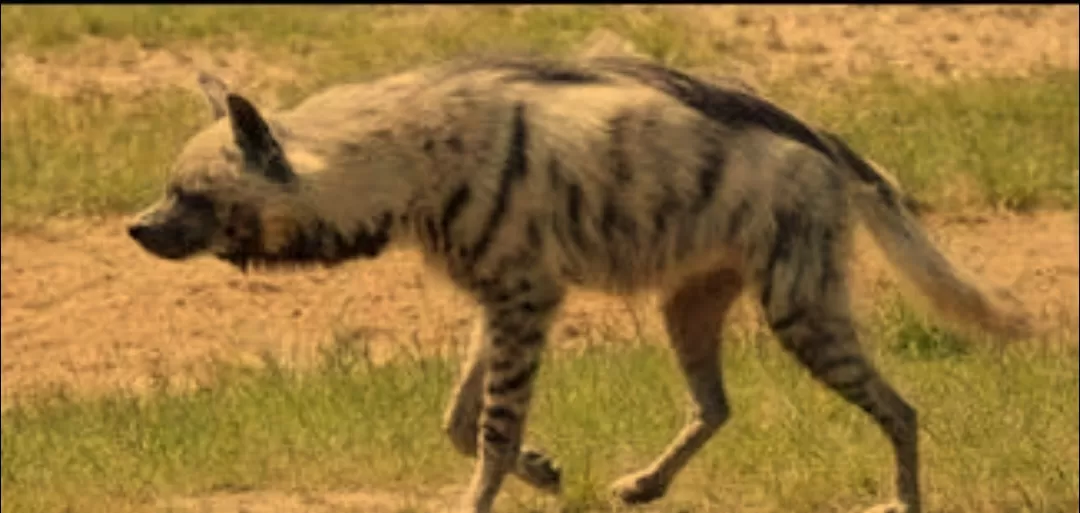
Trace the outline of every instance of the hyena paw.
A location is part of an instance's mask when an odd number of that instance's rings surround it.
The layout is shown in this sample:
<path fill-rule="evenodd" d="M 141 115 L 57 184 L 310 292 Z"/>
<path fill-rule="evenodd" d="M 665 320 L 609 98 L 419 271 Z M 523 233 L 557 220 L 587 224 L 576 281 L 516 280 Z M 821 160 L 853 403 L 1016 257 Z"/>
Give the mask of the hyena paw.
<path fill-rule="evenodd" d="M 909 511 L 908 507 L 903 502 L 893 502 L 874 506 L 864 511 L 864 513 L 908 513 Z"/>
<path fill-rule="evenodd" d="M 518 459 L 516 475 L 530 485 L 542 491 L 554 494 L 561 493 L 561 469 L 552 462 L 551 458 L 539 450 L 527 448 L 521 451 Z"/>
<path fill-rule="evenodd" d="M 611 487 L 611 492 L 624 503 L 630 505 L 648 503 L 661 497 L 666 493 L 667 483 L 663 482 L 658 476 L 651 472 L 645 471 L 624 476 L 615 481 Z"/>

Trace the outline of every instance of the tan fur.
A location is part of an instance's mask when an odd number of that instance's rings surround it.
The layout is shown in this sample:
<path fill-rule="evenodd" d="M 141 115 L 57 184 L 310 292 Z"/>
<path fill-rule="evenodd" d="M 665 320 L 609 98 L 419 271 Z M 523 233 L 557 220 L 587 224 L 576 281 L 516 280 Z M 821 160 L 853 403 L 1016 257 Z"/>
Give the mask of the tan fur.
<path fill-rule="evenodd" d="M 729 417 L 729 408 L 723 388 L 719 363 L 720 351 L 719 337 L 726 314 L 743 291 L 743 279 L 730 269 L 692 277 L 687 283 L 664 300 L 662 308 L 666 327 L 680 367 L 686 378 L 695 407 L 694 418 L 653 462 L 643 470 L 622 478 L 613 485 L 614 491 L 624 502 L 642 502 L 662 496 L 677 474 Z"/>
<path fill-rule="evenodd" d="M 850 315 L 846 276 L 852 226 L 862 218 L 895 264 L 946 313 L 1002 334 L 1019 335 L 1023 321 L 942 258 L 906 209 L 891 177 L 853 152 L 836 136 L 812 129 L 733 80 L 710 85 L 643 60 L 604 58 L 560 63 L 534 59 L 453 63 L 325 90 L 287 111 L 258 114 L 215 79 L 201 78 L 218 121 L 190 141 L 176 161 L 170 180 L 179 195 L 205 194 L 215 205 L 211 217 L 199 200 L 173 201 L 152 207 L 131 232 L 146 248 L 174 259 L 204 250 L 237 264 L 331 262 L 378 255 L 390 243 L 419 248 L 429 263 L 475 297 L 484 312 L 459 384 L 446 412 L 445 428 L 458 451 L 478 458 L 462 508 L 473 513 L 488 512 L 508 472 L 546 491 L 559 489 L 559 472 L 542 450 L 521 447 L 533 382 L 549 328 L 568 289 L 581 286 L 622 294 L 651 290 L 662 293 L 668 332 L 698 409 L 696 417 L 648 467 L 617 482 L 614 491 L 628 503 L 660 498 L 676 474 L 729 416 L 716 359 L 724 313 L 743 290 L 754 290 L 778 339 L 818 380 L 870 414 L 891 440 L 896 457 L 897 495 L 911 513 L 919 513 L 916 414 L 861 355 Z M 173 244 L 160 228 L 175 217 L 196 216 L 209 226 Z"/>
<path fill-rule="evenodd" d="M 989 288 L 965 271 L 954 266 L 936 249 L 916 220 L 907 212 L 898 212 L 883 208 L 872 191 L 860 190 L 855 196 L 855 202 L 864 221 L 890 263 L 927 298 L 937 313 L 964 326 L 975 326 L 1006 338 L 1022 338 L 1031 336 L 1034 330 L 1029 317 L 1016 307 L 1016 299 L 1006 291 Z"/>

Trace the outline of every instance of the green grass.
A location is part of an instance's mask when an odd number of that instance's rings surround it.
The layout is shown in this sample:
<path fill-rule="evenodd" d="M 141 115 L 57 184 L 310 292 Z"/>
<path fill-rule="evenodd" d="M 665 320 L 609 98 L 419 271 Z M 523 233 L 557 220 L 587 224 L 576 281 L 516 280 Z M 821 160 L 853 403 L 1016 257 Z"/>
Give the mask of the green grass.
<path fill-rule="evenodd" d="M 4 107 L 0 116 L 0 159 L 2 163 L 3 217 L 6 224 L 44 217 L 95 214 L 127 211 L 160 193 L 170 156 L 199 125 L 206 121 L 206 105 L 180 92 L 158 94 L 131 101 L 108 95 L 88 94 L 68 100 L 34 94 L 19 85 L 3 84 Z"/>
<path fill-rule="evenodd" d="M 303 60 L 316 60 L 322 70 L 336 76 L 373 71 L 377 72 L 470 51 L 527 49 L 553 54 L 567 49 L 596 28 L 605 27 L 618 31 L 649 55 L 686 64 L 717 62 L 726 52 L 739 47 L 719 32 L 704 29 L 694 20 L 670 10 L 651 7 L 582 6 L 556 6 L 533 8 L 520 6 L 418 7 L 395 6 L 243 7 L 142 6 L 119 8 L 107 6 L 3 7 L 3 45 L 32 54 L 73 48 L 84 35 L 116 40 L 132 37 L 147 46 L 186 46 L 194 42 L 221 48 L 254 48 L 261 54 Z"/>
<path fill-rule="evenodd" d="M 18 404 L 1 415 L 3 512 L 72 511 L 86 512 L 143 511 L 161 497 L 276 489 L 295 493 L 378 488 L 412 493 L 448 485 L 465 485 L 471 463 L 452 450 L 438 428 L 441 411 L 457 370 L 452 360 L 407 358 L 379 366 L 369 365 L 357 346 L 341 343 L 328 349 L 320 366 L 298 372 L 268 360 L 263 368 L 221 367 L 214 382 L 182 393 L 159 390 L 137 397 L 114 394 L 97 398 L 51 395 Z M 930 512 L 1073 512 L 1078 496 L 1078 362 L 1075 344 L 993 348 L 984 341 L 945 336 L 900 306 L 884 312 L 872 338 L 903 334 L 905 343 L 867 343 L 873 359 L 921 413 L 923 461 Z M 725 349 L 724 367 L 735 416 L 678 481 L 670 497 L 650 511 L 717 511 L 721 510 L 841 512 L 887 498 L 892 490 L 891 457 L 886 441 L 865 416 L 813 382 L 766 335 L 735 336 Z M 565 468 L 564 511 L 608 511 L 604 495 L 608 481 L 647 462 L 668 442 L 686 418 L 685 388 L 666 349 L 640 343 L 622 349 L 603 344 L 572 357 L 551 358 L 540 373 L 530 439 L 555 453 Z M 558 505 L 514 484 L 505 492 L 506 511 L 549 511 Z"/>
<path fill-rule="evenodd" d="M 930 205 L 943 208 L 979 206 L 1019 210 L 1051 207 L 1076 208 L 1078 196 L 1077 173 L 1080 159 L 1080 76 L 1074 71 L 1052 71 L 1030 78 L 996 78 L 964 81 L 935 86 L 923 85 L 883 75 L 845 97 L 843 105 L 832 101 L 816 103 L 802 102 L 796 93 L 784 93 L 804 115 L 844 136 L 858 151 L 894 172 L 905 188 Z"/>
<path fill-rule="evenodd" d="M 973 207 L 997 207 L 1021 210 L 1076 207 L 1080 111 L 1080 80 L 1075 73 L 1059 72 L 1025 80 L 991 80 L 938 87 L 901 86 L 892 81 L 878 81 L 825 104 L 804 103 L 796 96 L 787 102 L 810 118 L 846 136 L 856 149 L 890 169 L 916 198 L 943 210 Z M 208 114 L 202 98 L 181 89 L 154 93 L 135 99 L 91 93 L 71 99 L 48 98 L 14 84 L 4 84 L 0 144 L 3 189 L 2 210 L 5 227 L 51 216 L 95 215 L 127 212 L 154 199 L 162 190 L 164 174 L 183 141 L 207 122 Z"/>

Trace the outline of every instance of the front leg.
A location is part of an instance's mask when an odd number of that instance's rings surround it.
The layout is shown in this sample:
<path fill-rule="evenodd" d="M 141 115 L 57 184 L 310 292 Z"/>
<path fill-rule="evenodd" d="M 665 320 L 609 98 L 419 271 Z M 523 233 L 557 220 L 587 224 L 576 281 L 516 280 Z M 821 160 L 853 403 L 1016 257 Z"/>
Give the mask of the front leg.
<path fill-rule="evenodd" d="M 462 374 L 451 397 L 443 418 L 443 428 L 455 448 L 461 453 L 469 457 L 475 457 L 477 453 L 480 414 L 483 409 L 484 384 L 486 373 L 486 360 L 482 357 L 490 348 L 490 339 L 486 331 L 486 319 L 479 319 L 472 333 L 467 357 L 462 367 Z M 544 451 L 523 445 L 513 471 L 516 476 L 526 483 L 544 492 L 559 493 L 561 483 L 561 472 Z"/>
<path fill-rule="evenodd" d="M 515 471 L 521 454 L 521 445 L 535 377 L 538 370 L 549 327 L 565 293 L 555 282 L 528 276 L 486 281 L 477 291 L 483 310 L 488 342 L 486 349 L 477 353 L 478 363 L 484 368 L 482 409 L 479 414 L 478 457 L 470 487 L 465 498 L 465 512 L 488 513 L 507 473 Z"/>

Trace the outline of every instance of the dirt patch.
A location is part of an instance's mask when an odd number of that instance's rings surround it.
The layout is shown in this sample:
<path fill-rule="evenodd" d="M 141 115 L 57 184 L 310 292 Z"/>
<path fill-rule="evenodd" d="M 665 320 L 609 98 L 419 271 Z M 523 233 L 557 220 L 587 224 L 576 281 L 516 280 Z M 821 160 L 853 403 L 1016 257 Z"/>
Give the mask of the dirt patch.
<path fill-rule="evenodd" d="M 92 223 L 82 222 L 55 223 L 32 234 L 5 234 L 2 239 L 2 390 L 4 402 L 26 392 L 57 385 L 84 391 L 124 388 L 143 389 L 161 375 L 179 379 L 201 379 L 201 370 L 209 360 L 256 361 L 266 353 L 300 365 L 312 361 L 322 346 L 336 339 L 367 340 L 375 357 L 403 349 L 430 350 L 459 347 L 464 343 L 476 307 L 433 272 L 426 271 L 416 253 L 404 252 L 368 262 L 351 263 L 334 270 L 316 269 L 301 273 L 244 275 L 213 259 L 187 265 L 152 259 L 127 238 L 120 220 Z M 1075 336 L 1077 320 L 1078 261 L 1076 216 L 1070 212 L 1026 217 L 936 218 L 929 222 L 949 256 L 993 282 L 1014 289 L 1047 329 Z M 645 338 L 660 339 L 662 331 L 650 297 L 624 299 L 584 292 L 572 295 L 553 335 L 556 347 L 576 347 L 599 340 Z M 858 238 L 854 291 L 863 313 L 892 275 L 866 237 Z M 744 302 L 734 317 L 744 328 L 756 322 L 756 310 Z"/>
<path fill-rule="evenodd" d="M 697 20 L 724 43 L 718 52 L 728 48 L 734 57 L 728 71 L 761 83 L 795 77 L 831 81 L 864 77 L 883 69 L 926 80 L 992 75 L 1023 76 L 1044 68 L 1077 69 L 1080 56 L 1080 7 L 1072 6 L 777 6 L 760 7 L 740 6 L 685 6 L 676 8 Z"/>
<path fill-rule="evenodd" d="M 207 495 L 198 497 L 178 498 L 162 501 L 155 510 L 164 513 L 363 513 L 400 513 L 410 511 L 437 512 L 448 511 L 456 504 L 457 492 L 448 490 L 439 490 L 438 495 L 424 496 L 413 490 L 406 493 L 396 493 L 380 490 L 361 490 L 346 492 L 295 494 L 273 491 L 265 491 Z"/>
<path fill-rule="evenodd" d="M 816 81 L 851 80 L 886 69 L 927 80 L 986 75 L 1023 76 L 1046 67 L 1073 69 L 1080 68 L 1080 7 L 1075 5 L 1033 6 L 717 6 L 627 7 L 647 17 L 650 11 L 664 10 L 689 18 L 699 30 L 685 37 L 698 39 L 696 46 L 709 53 L 728 56 L 718 70 L 760 84 L 793 78 Z M 196 70 L 212 71 L 246 90 L 291 83 L 312 74 L 296 71 L 300 62 L 268 61 L 245 49 L 211 51 L 194 45 L 188 49 L 147 47 L 132 38 L 118 41 L 87 37 L 76 48 L 31 57 L 19 54 L 4 54 L 4 74 L 45 94 L 67 96 L 86 89 L 138 93 L 169 86 L 193 87 Z M 437 22 L 438 16 L 411 8 L 407 16 L 392 21 L 396 24 Z M 609 40 L 602 44 L 610 48 L 625 49 L 623 42 Z"/>
<path fill-rule="evenodd" d="M 87 92 L 100 92 L 139 95 L 150 91 L 175 87 L 196 90 L 197 86 L 194 78 L 200 70 L 218 75 L 231 84 L 243 85 L 246 90 L 262 90 L 271 84 L 275 85 L 297 81 L 298 72 L 290 67 L 269 62 L 246 49 L 222 50 L 210 50 L 198 47 L 183 49 L 151 48 L 132 38 L 117 41 L 87 36 L 83 38 L 76 51 L 53 52 L 39 56 L 16 54 L 4 56 L 4 74 L 39 93 L 57 97 L 68 97 Z"/>

